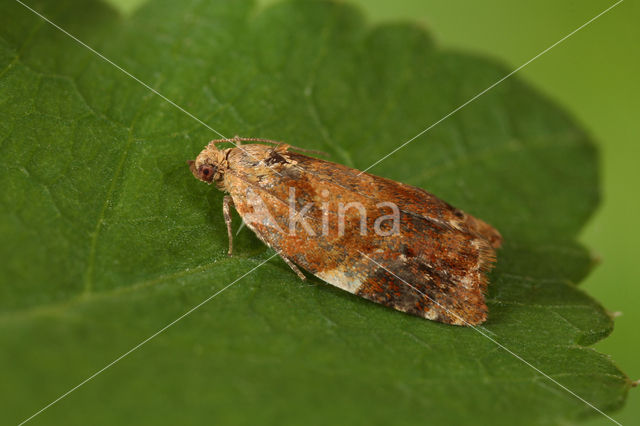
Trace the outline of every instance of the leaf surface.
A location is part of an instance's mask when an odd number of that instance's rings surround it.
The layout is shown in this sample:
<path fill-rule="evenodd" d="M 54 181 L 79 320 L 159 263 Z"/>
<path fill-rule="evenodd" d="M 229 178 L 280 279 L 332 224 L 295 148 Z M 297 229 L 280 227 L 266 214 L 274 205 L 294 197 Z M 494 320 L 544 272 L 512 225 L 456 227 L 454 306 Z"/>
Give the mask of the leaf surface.
<path fill-rule="evenodd" d="M 195 180 L 185 164 L 216 134 L 13 1 L 0 5 L 0 255 L 0 391 L 3 423 L 23 420 L 272 255 L 246 228 L 237 235 L 234 258 L 226 257 L 227 239 L 221 209 L 222 193 Z M 594 411 L 473 329 L 448 326 L 411 317 L 371 303 L 312 279 L 301 283 L 282 261 L 274 258 L 34 419 L 47 424 L 368 424 L 419 424 L 430 423 L 559 424 L 589 415 Z M 370 27 L 355 9 L 343 4 L 292 1 L 260 10 L 250 2 L 151 1 L 130 17 L 123 18 L 99 2 L 70 0 L 38 3 L 43 14 L 224 135 L 266 137 L 329 152 L 331 160 L 364 169 L 510 72 L 488 58 L 438 48 L 423 28 L 407 23 Z M 513 76 L 373 168 L 370 172 L 418 186 L 496 226 L 506 239 L 488 288 L 490 319 L 480 330 L 599 408 L 610 411 L 622 405 L 631 382 L 607 357 L 587 347 L 610 333 L 614 323 L 600 305 L 576 287 L 594 263 L 587 250 L 574 240 L 598 203 L 597 155 L 593 142 L 569 114 L 522 81 Z"/>

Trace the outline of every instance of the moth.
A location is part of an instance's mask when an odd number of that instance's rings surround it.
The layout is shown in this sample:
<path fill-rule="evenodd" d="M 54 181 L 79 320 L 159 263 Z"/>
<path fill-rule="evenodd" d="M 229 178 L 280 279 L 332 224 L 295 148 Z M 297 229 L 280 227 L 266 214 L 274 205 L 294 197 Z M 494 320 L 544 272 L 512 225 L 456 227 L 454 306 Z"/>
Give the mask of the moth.
<path fill-rule="evenodd" d="M 227 226 L 230 256 L 233 246 L 231 207 L 235 208 L 245 224 L 268 246 L 277 252 L 284 261 L 301 279 L 306 279 L 299 266 L 327 283 L 369 300 L 400 311 L 444 323 L 458 325 L 478 325 L 487 319 L 485 293 L 488 283 L 487 274 L 496 260 L 495 250 L 503 242 L 500 233 L 490 225 L 448 204 L 425 190 L 300 153 L 301 149 L 267 139 L 237 137 L 211 141 L 189 166 L 195 177 L 224 191 L 223 214 Z M 232 141 L 236 147 L 219 150 L 218 145 Z"/>

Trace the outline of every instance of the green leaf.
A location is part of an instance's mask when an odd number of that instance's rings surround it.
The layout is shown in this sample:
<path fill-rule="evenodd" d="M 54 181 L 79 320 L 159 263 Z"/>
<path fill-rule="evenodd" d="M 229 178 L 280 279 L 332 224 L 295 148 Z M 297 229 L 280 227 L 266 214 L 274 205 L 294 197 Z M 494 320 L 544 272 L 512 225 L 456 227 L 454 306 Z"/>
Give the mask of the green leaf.
<path fill-rule="evenodd" d="M 413 317 L 370 303 L 313 279 L 302 283 L 280 259 L 257 267 L 272 254 L 246 228 L 237 236 L 234 258 L 226 257 L 227 239 L 221 211 L 222 193 L 194 179 L 186 165 L 215 134 L 14 1 L 0 5 L 0 293 L 0 419 L 8 424 L 22 421 L 251 269 L 259 268 L 34 418 L 46 424 L 425 424 L 561 424 L 594 414 L 594 410 L 473 329 L 449 326 Z M 151 1 L 128 19 L 93 1 L 38 2 L 40 12 L 223 134 L 266 137 L 329 152 L 332 160 L 362 169 L 366 167 L 510 72 L 487 58 L 437 48 L 423 28 L 408 23 L 370 27 L 356 10 L 342 3 L 288 2 L 262 10 L 249 2 Z M 373 173 L 420 186 L 498 227 L 505 239 L 488 293 L 489 321 L 478 329 L 603 411 L 612 411 L 623 404 L 630 382 L 608 357 L 587 347 L 610 333 L 614 324 L 604 308 L 576 287 L 594 262 L 575 238 L 598 203 L 597 155 L 593 142 L 564 110 L 513 76 L 372 169 Z"/>

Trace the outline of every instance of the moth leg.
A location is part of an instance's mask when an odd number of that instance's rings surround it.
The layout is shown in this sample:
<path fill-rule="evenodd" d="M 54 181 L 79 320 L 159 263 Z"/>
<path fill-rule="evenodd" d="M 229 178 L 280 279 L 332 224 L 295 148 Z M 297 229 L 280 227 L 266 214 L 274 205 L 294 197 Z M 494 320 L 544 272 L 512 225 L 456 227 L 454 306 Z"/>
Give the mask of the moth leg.
<path fill-rule="evenodd" d="M 280 256 L 289 267 L 298 275 L 301 280 L 306 280 L 306 277 L 294 263 L 286 257 L 280 253 L 278 253 Z"/>
<path fill-rule="evenodd" d="M 233 206 L 233 201 L 231 195 L 225 195 L 223 198 L 223 214 L 224 218 L 227 228 L 229 245 L 228 254 L 230 256 L 232 255 L 233 247 L 232 221 L 231 212 L 231 206 Z"/>
<path fill-rule="evenodd" d="M 239 135 L 235 135 L 233 139 L 234 143 L 235 141 L 236 146 L 240 146 L 242 144 L 243 138 L 242 139 Z"/>

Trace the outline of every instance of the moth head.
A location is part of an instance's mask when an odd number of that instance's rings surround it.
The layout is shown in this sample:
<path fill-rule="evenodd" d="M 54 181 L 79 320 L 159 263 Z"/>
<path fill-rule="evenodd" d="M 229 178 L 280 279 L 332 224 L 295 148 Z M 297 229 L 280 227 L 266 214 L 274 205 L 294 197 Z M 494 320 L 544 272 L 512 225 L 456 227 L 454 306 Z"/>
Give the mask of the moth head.
<path fill-rule="evenodd" d="M 188 163 L 191 171 L 196 178 L 207 183 L 211 183 L 214 179 L 218 173 L 217 165 L 211 164 L 202 164 L 196 167 L 196 161 L 189 161 Z"/>
<path fill-rule="evenodd" d="M 195 161 L 188 161 L 189 167 L 194 177 L 204 182 L 209 183 L 215 182 L 220 183 L 223 178 L 223 172 L 226 161 L 224 151 L 218 150 L 212 146 L 208 146 L 199 154 Z"/>

